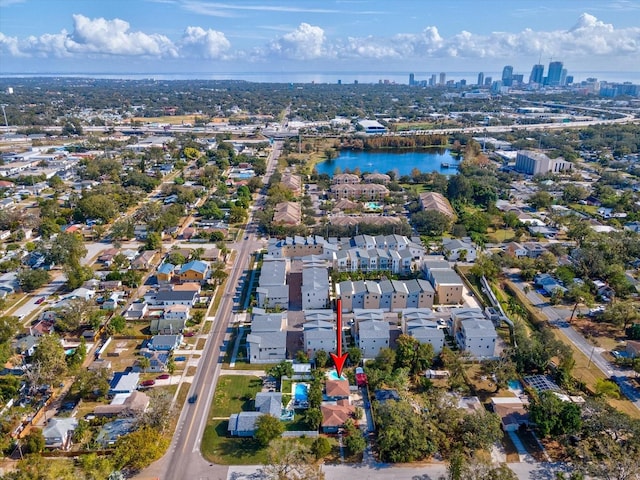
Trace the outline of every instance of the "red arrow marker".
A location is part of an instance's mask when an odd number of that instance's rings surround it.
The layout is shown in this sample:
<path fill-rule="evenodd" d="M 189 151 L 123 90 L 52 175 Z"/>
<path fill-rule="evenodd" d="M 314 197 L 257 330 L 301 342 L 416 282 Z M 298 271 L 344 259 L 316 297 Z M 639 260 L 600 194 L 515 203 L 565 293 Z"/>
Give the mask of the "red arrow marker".
<path fill-rule="evenodd" d="M 332 353 L 330 355 L 334 362 L 336 370 L 338 377 L 341 377 L 344 364 L 348 355 L 348 352 L 342 354 L 342 322 L 341 301 L 339 298 L 337 301 L 337 350 L 336 354 Z"/>

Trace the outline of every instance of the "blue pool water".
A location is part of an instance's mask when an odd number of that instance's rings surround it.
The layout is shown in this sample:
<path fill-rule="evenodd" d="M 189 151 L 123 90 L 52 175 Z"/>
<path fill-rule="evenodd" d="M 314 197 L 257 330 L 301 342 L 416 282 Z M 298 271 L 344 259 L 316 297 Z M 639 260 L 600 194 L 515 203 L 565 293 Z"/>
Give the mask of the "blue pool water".
<path fill-rule="evenodd" d="M 307 402 L 308 400 L 308 385 L 303 383 L 298 383 L 295 385 L 294 392 L 294 401 L 297 403 Z"/>
<path fill-rule="evenodd" d="M 331 380 L 345 380 L 347 379 L 344 375 L 340 376 L 339 377 L 335 369 L 327 373 L 328 378 Z"/>
<path fill-rule="evenodd" d="M 509 389 L 518 391 L 522 391 L 523 389 L 521 382 L 517 380 L 510 380 L 508 383 L 508 385 Z"/>

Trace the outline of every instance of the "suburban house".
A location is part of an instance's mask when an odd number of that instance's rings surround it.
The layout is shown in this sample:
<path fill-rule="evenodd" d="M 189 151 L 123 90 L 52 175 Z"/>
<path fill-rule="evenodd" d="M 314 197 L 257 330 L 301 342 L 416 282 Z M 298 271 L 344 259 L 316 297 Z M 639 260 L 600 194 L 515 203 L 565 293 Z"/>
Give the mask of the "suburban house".
<path fill-rule="evenodd" d="M 305 353 L 312 359 L 318 350 L 323 350 L 326 352 L 331 352 L 335 351 L 337 339 L 333 320 L 329 321 L 323 320 L 312 320 L 303 324 L 303 341 Z"/>
<path fill-rule="evenodd" d="M 173 334 L 171 335 L 154 335 L 150 340 L 147 345 L 147 349 L 154 351 L 172 351 L 178 348 L 183 340 L 183 336 L 180 334 Z"/>
<path fill-rule="evenodd" d="M 135 319 L 142 319 L 147 314 L 148 310 L 148 304 L 143 301 L 141 302 L 136 302 L 132 303 L 126 311 L 124 315 L 126 318 Z"/>
<path fill-rule="evenodd" d="M 100 405 L 96 406 L 93 413 L 98 417 L 113 417 L 121 415 L 137 415 L 145 411 L 149 404 L 149 397 L 143 392 L 139 391 L 135 391 L 130 394 L 116 394 L 109 405 Z"/>
<path fill-rule="evenodd" d="M 285 314 L 281 313 L 277 314 L 267 314 L 261 309 L 254 309 L 251 328 L 251 332 L 247 337 L 246 341 L 247 345 L 247 353 L 250 363 L 276 363 L 282 360 L 286 359 L 286 319 Z"/>
<path fill-rule="evenodd" d="M 262 265 L 260 276 L 256 290 L 257 301 L 259 308 L 270 308 L 279 307 L 283 309 L 288 309 L 289 305 L 289 287 L 286 281 L 289 268 L 289 260 L 283 259 L 265 258 Z"/>
<path fill-rule="evenodd" d="M 294 202 L 280 202 L 275 206 L 273 218 L 273 225 L 299 225 L 302 217 L 302 207 L 300 203 Z"/>
<path fill-rule="evenodd" d="M 256 411 L 270 415 L 275 418 L 280 419 L 282 412 L 282 393 L 278 392 L 260 392 L 256 394 L 254 403 Z"/>
<path fill-rule="evenodd" d="M 529 425 L 529 415 L 527 407 L 528 402 L 524 402 L 520 398 L 514 397 L 493 397 L 491 400 L 491 408 L 500 418 L 503 431 L 508 432 L 517 431 L 521 425 Z"/>
<path fill-rule="evenodd" d="M 383 320 L 364 320 L 357 323 L 358 329 L 358 346 L 362 352 L 364 358 L 375 358 L 379 353 L 381 348 L 389 348 L 390 336 L 390 327 L 388 322 Z"/>
<path fill-rule="evenodd" d="M 143 373 L 161 373 L 166 371 L 169 358 L 169 353 L 162 352 L 158 351 L 144 351 L 140 354 L 149 360 L 149 366 L 145 368 Z M 140 366 L 140 362 L 138 360 L 134 367 L 134 371 L 141 371 L 143 370 Z"/>
<path fill-rule="evenodd" d="M 154 294 L 152 293 L 144 296 L 149 304 L 166 307 L 173 305 L 186 305 L 192 308 L 195 303 L 198 296 L 198 292 L 194 290 L 185 290 L 174 288 L 161 288 Z"/>
<path fill-rule="evenodd" d="M 153 267 L 155 259 L 158 254 L 157 250 L 148 250 L 143 252 L 138 256 L 131 262 L 131 268 L 138 270 L 147 270 Z"/>
<path fill-rule="evenodd" d="M 322 417 L 321 428 L 323 433 L 329 434 L 334 433 L 338 433 L 339 429 L 342 428 L 348 419 L 352 419 L 356 408 L 349 404 L 348 400 L 340 400 L 334 403 L 323 403 L 320 408 L 321 409 Z"/>
<path fill-rule="evenodd" d="M 443 241 L 443 250 L 448 260 L 452 261 L 475 262 L 477 255 L 477 251 L 470 239 L 459 239 L 445 238 Z"/>
<path fill-rule="evenodd" d="M 626 344 L 625 351 L 630 358 L 636 358 L 640 357 L 640 341 L 632 340 L 627 340 Z"/>
<path fill-rule="evenodd" d="M 109 395 L 114 395 L 118 394 L 123 393 L 129 394 L 137 389 L 140 378 L 140 374 L 136 372 L 116 372 L 110 384 Z"/>
<path fill-rule="evenodd" d="M 228 429 L 229 435 L 241 437 L 253 437 L 255 434 L 257 420 L 265 413 L 259 412 L 241 412 L 239 413 L 230 415 L 229 420 Z"/>
<path fill-rule="evenodd" d="M 459 275 L 455 271 L 451 269 L 448 263 L 441 260 L 430 260 L 423 263 L 426 272 L 427 278 L 431 283 L 437 295 L 436 302 L 440 304 L 458 304 L 462 302 L 463 282 Z"/>
<path fill-rule="evenodd" d="M 505 247 L 505 253 L 511 256 L 518 258 L 528 256 L 528 252 L 526 248 L 521 244 L 517 242 L 509 242 Z"/>
<path fill-rule="evenodd" d="M 425 192 L 420 194 L 420 204 L 423 210 L 427 211 L 430 210 L 435 210 L 451 218 L 455 218 L 455 212 L 447 198 L 437 192 Z"/>
<path fill-rule="evenodd" d="M 426 309 L 406 309 L 402 311 L 403 319 L 404 333 L 413 337 L 421 343 L 428 343 L 432 345 L 435 354 L 440 352 L 444 346 L 445 342 L 445 336 L 443 330 L 437 322 L 430 310 Z"/>
<path fill-rule="evenodd" d="M 493 323 L 487 319 L 469 318 L 460 321 L 460 328 L 455 337 L 457 344 L 461 350 L 469 353 L 475 357 L 493 357 L 495 353 L 496 342 L 498 337 Z"/>
<path fill-rule="evenodd" d="M 303 268 L 302 273 L 302 284 L 301 288 L 302 296 L 302 310 L 313 309 L 319 309 L 326 308 L 329 302 L 329 277 L 327 268 L 315 267 Z"/>
<path fill-rule="evenodd" d="M 78 424 L 78 419 L 72 417 L 64 418 L 55 417 L 50 420 L 42 432 L 45 440 L 45 448 L 57 448 L 67 450 L 70 448 L 73 434 Z"/>
<path fill-rule="evenodd" d="M 164 308 L 162 315 L 164 319 L 171 320 L 182 320 L 186 322 L 190 315 L 190 307 L 187 305 L 171 305 Z"/>
<path fill-rule="evenodd" d="M 175 268 L 175 265 L 168 263 L 163 263 L 157 270 L 156 274 L 156 278 L 159 283 L 170 283 L 173 277 L 174 272 Z"/>
<path fill-rule="evenodd" d="M 348 400 L 350 393 L 350 388 L 348 380 L 343 380 L 327 380 L 325 386 L 325 391 L 324 400 L 329 401 Z"/>
<path fill-rule="evenodd" d="M 182 265 L 177 274 L 177 276 L 181 282 L 204 282 L 208 278 L 209 270 L 209 264 L 205 262 L 199 260 L 195 260 Z"/>
<path fill-rule="evenodd" d="M 150 323 L 150 330 L 153 335 L 161 334 L 164 335 L 170 335 L 177 332 L 181 332 L 185 329 L 186 325 L 186 319 L 182 318 L 168 318 L 160 317 L 158 318 L 153 318 Z"/>

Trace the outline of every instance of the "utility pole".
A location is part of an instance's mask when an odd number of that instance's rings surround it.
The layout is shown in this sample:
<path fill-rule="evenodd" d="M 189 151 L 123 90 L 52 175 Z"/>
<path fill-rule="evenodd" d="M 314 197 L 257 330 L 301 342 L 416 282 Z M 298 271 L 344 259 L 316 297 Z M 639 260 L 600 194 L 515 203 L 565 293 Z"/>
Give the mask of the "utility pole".
<path fill-rule="evenodd" d="M 2 110 L 4 118 L 6 130 L 8 131 L 9 129 L 8 122 L 5 109 L 8 105 L 6 104 L 1 104 L 0 106 Z"/>

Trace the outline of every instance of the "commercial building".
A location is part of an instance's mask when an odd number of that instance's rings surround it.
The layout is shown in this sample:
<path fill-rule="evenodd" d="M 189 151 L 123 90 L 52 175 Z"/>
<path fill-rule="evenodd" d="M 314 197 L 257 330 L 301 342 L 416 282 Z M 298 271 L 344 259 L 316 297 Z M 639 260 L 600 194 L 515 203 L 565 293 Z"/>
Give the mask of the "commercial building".
<path fill-rule="evenodd" d="M 555 159 L 551 159 L 545 154 L 541 152 L 537 152 L 526 150 L 522 150 L 517 153 L 515 168 L 518 172 L 530 175 L 542 175 L 548 173 L 558 173 L 572 170 L 573 164 L 560 157 Z"/>

